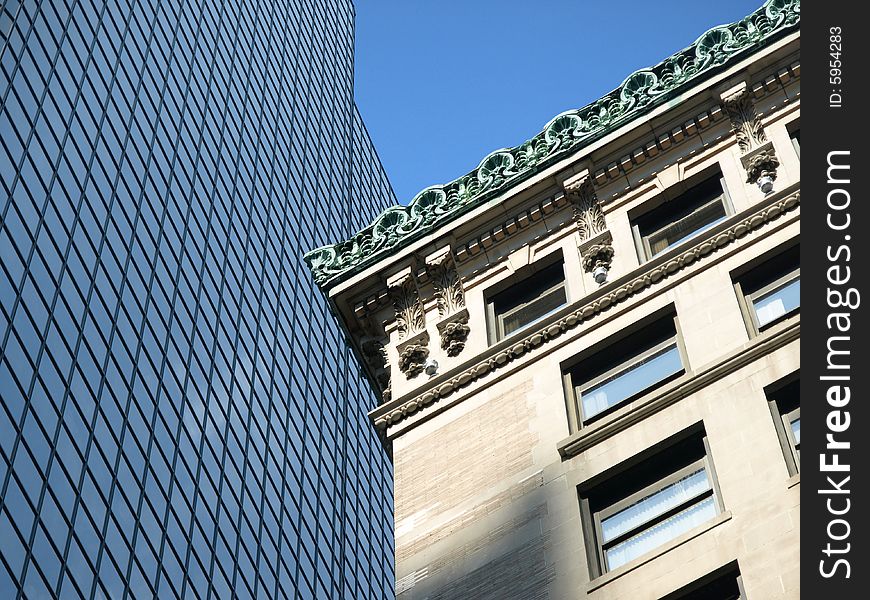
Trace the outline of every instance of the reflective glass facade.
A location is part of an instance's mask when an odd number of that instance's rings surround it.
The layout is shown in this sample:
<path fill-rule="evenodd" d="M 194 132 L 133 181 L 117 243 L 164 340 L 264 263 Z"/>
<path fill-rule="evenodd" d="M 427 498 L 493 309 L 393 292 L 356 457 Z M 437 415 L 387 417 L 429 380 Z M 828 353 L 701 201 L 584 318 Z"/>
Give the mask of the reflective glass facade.
<path fill-rule="evenodd" d="M 0 597 L 190 597 L 384 598 L 393 596 L 391 466 L 364 413 L 375 403 L 301 257 L 303 251 L 349 236 L 395 200 L 353 103 L 353 6 L 349 0 L 313 1 L 141 2 L 82 0 L 3 2 L 0 12 L 0 552 Z"/>

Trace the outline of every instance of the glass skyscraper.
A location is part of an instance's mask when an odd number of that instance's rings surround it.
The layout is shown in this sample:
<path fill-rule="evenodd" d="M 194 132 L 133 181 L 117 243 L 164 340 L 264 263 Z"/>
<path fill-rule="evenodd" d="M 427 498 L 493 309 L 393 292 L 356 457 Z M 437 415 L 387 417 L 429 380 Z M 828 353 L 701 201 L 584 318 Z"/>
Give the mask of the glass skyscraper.
<path fill-rule="evenodd" d="M 5 0 L 0 11 L 0 577 L 0 597 L 381 598 L 393 596 L 391 466 L 365 414 L 375 403 L 301 257 L 309 249 L 350 236 L 395 199 L 353 102 L 353 7 L 350 0 L 195 1 Z"/>

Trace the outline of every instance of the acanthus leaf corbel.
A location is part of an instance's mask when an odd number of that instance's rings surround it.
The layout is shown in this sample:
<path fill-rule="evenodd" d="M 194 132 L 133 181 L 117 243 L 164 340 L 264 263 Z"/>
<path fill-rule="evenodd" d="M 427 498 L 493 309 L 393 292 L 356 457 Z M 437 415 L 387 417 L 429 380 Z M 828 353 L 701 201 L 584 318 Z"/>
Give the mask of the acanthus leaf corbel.
<path fill-rule="evenodd" d="M 410 379 L 422 372 L 429 354 L 428 346 L 429 338 L 426 328 L 425 311 L 415 276 L 412 267 L 409 266 L 387 278 L 387 286 L 393 306 L 399 342 L 396 348 L 399 356 L 397 367 Z"/>
<path fill-rule="evenodd" d="M 452 357 L 461 353 L 465 346 L 470 330 L 468 312 L 466 308 L 464 288 L 449 244 L 426 257 L 426 267 L 434 289 L 439 316 L 437 327 L 441 339 L 440 344 L 442 349 L 446 351 L 447 355 Z"/>
<path fill-rule="evenodd" d="M 563 181 L 562 186 L 566 196 L 572 204 L 573 218 L 577 226 L 579 237 L 581 243 L 607 230 L 606 221 L 597 196 L 591 174 L 591 169 L 585 168 L 573 176 Z"/>
<path fill-rule="evenodd" d="M 382 402 L 389 402 L 392 396 L 390 368 L 388 356 L 386 349 L 386 339 L 377 335 L 368 334 L 360 340 L 360 345 L 365 362 L 373 375 L 381 393 Z"/>
<path fill-rule="evenodd" d="M 741 155 L 741 162 L 747 174 L 747 183 L 756 184 L 766 194 L 771 192 L 776 178 L 779 161 L 775 154 L 772 143 L 768 140 L 760 116 L 757 112 L 752 94 L 745 79 L 730 87 L 719 91 L 719 97 L 731 123 L 731 129 L 737 140 Z"/>
<path fill-rule="evenodd" d="M 581 170 L 573 176 L 563 181 L 562 186 L 574 209 L 574 217 L 579 237 L 578 248 L 584 270 L 593 274 L 596 282 L 603 283 L 611 266 L 614 253 L 611 234 L 609 230 L 595 190 L 590 167 Z"/>

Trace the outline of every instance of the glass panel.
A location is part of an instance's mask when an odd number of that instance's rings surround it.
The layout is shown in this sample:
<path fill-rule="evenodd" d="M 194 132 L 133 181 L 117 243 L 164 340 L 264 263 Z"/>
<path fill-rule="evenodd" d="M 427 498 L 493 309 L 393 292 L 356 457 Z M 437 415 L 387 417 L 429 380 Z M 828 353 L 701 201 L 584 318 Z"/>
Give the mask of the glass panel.
<path fill-rule="evenodd" d="M 503 318 L 503 335 L 507 336 L 536 321 L 562 306 L 566 303 L 566 296 L 564 287 L 560 287 L 547 293 L 539 299 L 521 308 L 515 312 Z"/>
<path fill-rule="evenodd" d="M 608 570 L 612 570 L 644 554 L 707 521 L 716 515 L 716 508 L 713 497 L 709 497 L 694 505 L 606 550 L 605 554 Z"/>
<path fill-rule="evenodd" d="M 601 524 L 603 541 L 605 543 L 647 522 L 652 521 L 658 517 L 710 489 L 710 484 L 704 467 L 677 481 L 639 500 L 635 503 L 603 520 Z"/>
<path fill-rule="evenodd" d="M 610 407 L 615 405 L 661 381 L 666 378 L 683 370 L 679 352 L 675 343 L 633 364 L 627 368 L 591 388 L 582 392 L 581 397 L 584 419 L 588 419 Z"/>
<path fill-rule="evenodd" d="M 669 224 L 650 235 L 648 239 L 651 255 L 653 256 L 683 241 L 708 229 L 721 221 L 726 217 L 724 205 L 721 196 L 700 207 L 691 213 Z"/>
<path fill-rule="evenodd" d="M 792 431 L 796 446 L 800 446 L 800 416 L 790 423 Z"/>
<path fill-rule="evenodd" d="M 759 298 L 753 302 L 753 307 L 756 313 L 759 327 L 763 327 L 773 322 L 794 310 L 800 307 L 800 279 L 799 277 L 791 281 Z"/>

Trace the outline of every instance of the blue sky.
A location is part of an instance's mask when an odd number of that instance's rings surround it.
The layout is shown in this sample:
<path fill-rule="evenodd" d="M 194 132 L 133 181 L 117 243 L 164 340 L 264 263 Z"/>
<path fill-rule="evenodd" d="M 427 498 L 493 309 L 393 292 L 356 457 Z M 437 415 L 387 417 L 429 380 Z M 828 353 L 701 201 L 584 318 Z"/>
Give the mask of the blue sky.
<path fill-rule="evenodd" d="M 758 8 L 764 0 L 730 0 L 726 2 L 705 2 L 685 0 L 601 2 L 574 0 L 503 1 L 466 0 L 357 0 L 355 98 L 401 204 L 406 204 L 423 188 L 455 179 L 476 167 L 481 159 L 497 148 L 515 146 L 536 134 L 555 114 L 588 104 L 618 86 L 632 71 L 654 64 L 690 44 L 710 27 L 737 20 Z"/>

